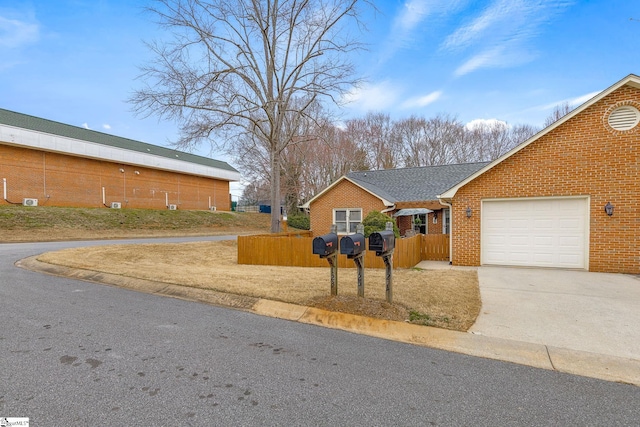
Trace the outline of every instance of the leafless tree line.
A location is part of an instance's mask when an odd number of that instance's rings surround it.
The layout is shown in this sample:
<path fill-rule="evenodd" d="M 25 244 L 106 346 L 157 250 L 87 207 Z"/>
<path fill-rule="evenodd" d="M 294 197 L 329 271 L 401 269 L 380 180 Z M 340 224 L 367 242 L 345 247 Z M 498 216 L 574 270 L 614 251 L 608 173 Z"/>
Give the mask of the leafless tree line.
<path fill-rule="evenodd" d="M 129 98 L 138 114 L 151 115 L 179 122 L 181 135 L 175 146 L 190 150 L 205 142 L 230 151 L 250 182 L 243 198 L 249 200 L 269 200 L 272 206 L 280 206 L 282 196 L 290 211 L 342 175 L 355 170 L 383 169 L 493 160 L 535 132 L 530 126 L 509 126 L 500 122 L 487 122 L 473 127 L 465 126 L 453 117 L 442 115 L 429 119 L 417 117 L 394 121 L 385 113 L 371 113 L 337 127 L 322 109 L 322 105 L 339 106 L 341 97 L 362 81 L 355 73 L 351 54 L 365 48 L 357 37 L 366 24 L 362 20 L 365 9 L 375 11 L 375 3 L 369 0 L 156 0 L 146 8 L 165 32 L 160 40 L 147 42 L 153 58 L 141 67 L 141 87 Z M 279 209 L 272 209 L 271 232 L 280 231 Z"/>
<path fill-rule="evenodd" d="M 415 116 L 394 121 L 387 113 L 372 112 L 361 118 L 350 119 L 341 126 L 337 126 L 328 119 L 322 121 L 317 117 L 299 126 L 297 139 L 282 151 L 282 161 L 281 186 L 287 210 L 291 212 L 340 177 L 352 171 L 388 169 L 486 161 L 495 159 L 535 134 L 539 129 L 529 125 L 512 125 L 499 121 L 487 121 L 467 126 L 454 117 L 443 113 L 431 118 Z M 270 183 L 268 173 L 267 153 L 248 139 L 235 146 L 241 149 L 235 153 L 236 163 L 249 179 L 243 195 L 243 203 L 250 204 L 269 199 Z"/>

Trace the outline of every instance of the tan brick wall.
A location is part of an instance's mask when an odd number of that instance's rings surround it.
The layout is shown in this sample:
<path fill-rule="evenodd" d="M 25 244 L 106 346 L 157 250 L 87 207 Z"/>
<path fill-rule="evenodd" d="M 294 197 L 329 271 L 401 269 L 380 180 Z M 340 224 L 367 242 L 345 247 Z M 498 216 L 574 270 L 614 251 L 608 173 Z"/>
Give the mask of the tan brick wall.
<path fill-rule="evenodd" d="M 340 208 L 362 208 L 363 220 L 368 213 L 374 210 L 381 211 L 387 208 L 381 200 L 347 180 L 342 180 L 310 205 L 310 224 L 312 232 L 315 236 L 324 234 L 329 232 L 333 221 L 333 209 Z"/>
<path fill-rule="evenodd" d="M 444 219 L 444 217 L 442 209 L 428 214 L 427 220 L 428 234 L 442 234 L 443 228 L 442 222 Z M 434 223 L 434 216 L 437 212 L 437 216 L 436 223 Z"/>
<path fill-rule="evenodd" d="M 590 218 L 589 271 L 640 274 L 640 126 L 628 132 L 615 132 L 606 125 L 606 114 L 619 105 L 631 102 L 640 103 L 640 89 L 624 86 L 585 110 L 460 189 L 453 200 L 453 264 L 458 265 L 480 265 L 480 250 L 481 200 L 491 198 L 537 197 L 558 196 L 590 196 Z M 615 207 L 615 213 L 611 218 L 604 213 L 604 205 L 610 201 Z M 473 210 L 472 218 L 467 218 L 465 211 L 468 206 Z"/>
<path fill-rule="evenodd" d="M 329 232 L 333 215 L 333 209 L 340 208 L 363 208 L 363 220 L 369 212 L 374 210 L 381 211 L 388 208 L 378 198 L 350 182 L 345 180 L 339 183 L 317 200 L 310 207 L 310 217 L 311 229 L 316 236 Z M 428 234 L 442 234 L 442 211 L 443 205 L 437 201 L 419 201 L 397 202 L 394 210 L 391 214 L 401 209 L 418 208 L 425 208 L 438 211 L 438 221 L 436 225 L 432 223 L 433 214 L 429 214 L 428 221 Z M 400 216 L 396 221 L 401 235 L 404 235 L 407 230 L 412 229 L 411 216 Z"/>
<path fill-rule="evenodd" d="M 166 209 L 166 193 L 170 204 L 175 204 L 180 209 L 205 210 L 209 208 L 209 197 L 218 210 L 229 211 L 230 207 L 229 182 L 179 173 L 175 173 L 148 168 L 95 160 L 5 145 L 0 142 L 0 179 L 5 178 L 7 182 L 7 198 L 10 202 L 22 203 L 23 198 L 37 198 L 39 205 L 81 207 L 102 207 L 102 190 L 104 186 L 106 203 L 121 202 L 123 207 L 140 208 Z M 0 197 L 0 204 L 8 204 Z"/>
<path fill-rule="evenodd" d="M 396 218 L 396 222 L 401 236 L 404 236 L 407 231 L 407 230 L 411 230 L 414 228 L 414 224 L 412 222 L 413 217 L 411 216 L 401 216 Z"/>

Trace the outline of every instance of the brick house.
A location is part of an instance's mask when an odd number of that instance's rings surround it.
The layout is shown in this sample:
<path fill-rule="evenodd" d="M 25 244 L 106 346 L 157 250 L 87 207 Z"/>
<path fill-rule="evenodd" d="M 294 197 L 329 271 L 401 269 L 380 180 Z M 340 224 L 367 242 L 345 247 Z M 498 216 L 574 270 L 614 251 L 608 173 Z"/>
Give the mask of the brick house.
<path fill-rule="evenodd" d="M 439 199 L 452 206 L 451 262 L 455 265 L 501 265 L 582 269 L 597 272 L 640 273 L 640 76 L 629 75 L 504 155 L 442 193 Z"/>
<path fill-rule="evenodd" d="M 332 224 L 336 224 L 340 234 L 354 233 L 357 225 L 372 211 L 380 211 L 396 218 L 402 236 L 414 229 L 415 219 L 419 217 L 419 232 L 426 234 L 449 234 L 449 209 L 438 201 L 437 195 L 449 188 L 486 165 L 488 163 L 472 163 L 468 164 L 449 165 L 370 171 L 353 172 L 341 177 L 301 207 L 309 211 L 311 228 L 314 234 L 323 234 L 328 232 Z"/>
<path fill-rule="evenodd" d="M 16 204 L 81 207 L 122 207 L 160 209 L 212 209 L 231 210 L 229 182 L 241 180 L 240 173 L 225 162 L 144 143 L 6 110 L 0 108 L 0 176 L 3 186 L 3 196 L 0 205 Z"/>

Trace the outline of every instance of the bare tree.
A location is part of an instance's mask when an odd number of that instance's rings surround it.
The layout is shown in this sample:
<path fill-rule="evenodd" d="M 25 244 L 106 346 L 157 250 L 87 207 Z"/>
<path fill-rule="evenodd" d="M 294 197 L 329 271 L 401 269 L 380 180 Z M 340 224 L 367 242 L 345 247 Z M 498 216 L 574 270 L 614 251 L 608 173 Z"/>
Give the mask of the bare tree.
<path fill-rule="evenodd" d="M 251 182 L 250 182 L 244 187 L 242 196 L 240 202 L 241 206 L 255 206 L 268 199 L 270 195 L 270 187 L 267 182 L 256 180 Z"/>
<path fill-rule="evenodd" d="M 369 112 L 363 119 L 352 119 L 346 122 L 347 133 L 352 140 L 367 153 L 368 158 L 367 162 L 372 168 L 377 170 L 386 169 L 392 169 L 398 167 L 401 162 L 401 141 L 393 135 L 393 123 L 388 113 L 378 112 Z"/>
<path fill-rule="evenodd" d="M 311 144 L 307 144 L 308 153 L 305 159 L 306 166 L 303 180 L 305 184 L 305 190 L 300 199 L 308 199 L 340 177 L 356 170 L 368 170 L 367 153 L 350 138 L 346 131 L 328 122 L 317 132 L 318 142 Z"/>
<path fill-rule="evenodd" d="M 403 159 L 405 167 L 416 167 L 425 165 L 424 154 L 426 150 L 425 136 L 426 120 L 422 117 L 412 116 L 406 119 L 402 119 L 394 123 L 394 133 L 400 141 L 403 149 Z"/>
<path fill-rule="evenodd" d="M 406 167 L 415 167 L 447 164 L 456 160 L 464 160 L 466 156 L 464 149 L 464 126 L 454 117 L 443 114 L 439 114 L 431 119 L 420 118 L 413 116 L 408 119 L 401 120 L 395 123 L 395 134 L 400 137 L 404 151 L 404 163 Z"/>
<path fill-rule="evenodd" d="M 557 105 L 549 116 L 545 119 L 544 126 L 545 128 L 549 126 L 573 110 L 569 102 L 566 101 Z"/>
<path fill-rule="evenodd" d="M 348 32 L 349 24 L 355 23 L 359 29 L 359 6 L 364 0 L 158 0 L 149 9 L 159 20 L 159 24 L 170 31 L 171 41 L 150 43 L 149 47 L 155 55 L 155 61 L 142 68 L 144 87 L 134 93 L 131 100 L 137 111 L 148 115 L 155 114 L 181 123 L 181 136 L 176 145 L 183 148 L 192 148 L 202 142 L 218 137 L 232 146 L 240 139 L 250 140 L 263 155 L 268 155 L 272 205 L 271 232 L 279 231 L 281 156 L 284 149 L 296 139 L 297 128 L 293 122 L 306 118 L 308 108 L 322 99 L 334 102 L 358 82 L 347 54 L 362 47 Z"/>
<path fill-rule="evenodd" d="M 511 143 L 509 149 L 513 148 L 517 146 L 524 142 L 536 134 L 540 129 L 536 127 L 531 125 L 523 124 L 513 126 L 510 130 L 510 135 Z M 501 156 L 504 152 L 500 154 Z"/>

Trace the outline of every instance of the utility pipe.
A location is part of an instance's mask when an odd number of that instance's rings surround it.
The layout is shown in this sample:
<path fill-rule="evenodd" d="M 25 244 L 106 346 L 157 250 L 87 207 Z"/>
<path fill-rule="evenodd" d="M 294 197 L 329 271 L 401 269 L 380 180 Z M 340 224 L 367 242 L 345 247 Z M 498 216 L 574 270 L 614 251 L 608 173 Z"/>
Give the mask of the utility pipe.
<path fill-rule="evenodd" d="M 453 218 L 452 205 L 443 201 L 442 199 L 438 198 L 438 200 L 440 204 L 448 207 L 449 208 L 450 232 L 450 240 L 449 244 L 450 248 L 449 264 L 452 265 L 453 247 Z M 443 222 L 444 220 L 444 213 L 443 215 Z"/>

